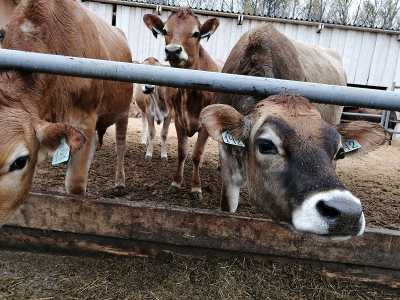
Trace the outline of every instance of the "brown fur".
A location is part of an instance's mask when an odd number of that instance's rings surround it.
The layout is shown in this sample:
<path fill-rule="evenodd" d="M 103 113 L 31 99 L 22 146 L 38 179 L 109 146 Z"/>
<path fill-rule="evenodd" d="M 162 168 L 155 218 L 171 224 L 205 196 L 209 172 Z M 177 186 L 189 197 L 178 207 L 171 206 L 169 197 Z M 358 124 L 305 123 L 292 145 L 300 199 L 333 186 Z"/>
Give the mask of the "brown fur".
<path fill-rule="evenodd" d="M 124 184 L 123 158 L 125 150 L 125 140 L 128 112 L 133 88 L 131 84 L 108 81 L 41 74 L 31 74 L 11 72 L 2 72 L 0 76 L 0 111 L 2 127 L 11 129 L 3 133 L 0 143 L 0 162 L 7 155 L 4 149 L 12 141 L 15 146 L 24 145 L 29 151 L 30 160 L 29 169 L 19 191 L 6 194 L 0 193 L 0 202 L 4 201 L 4 197 L 20 202 L 27 196 L 40 145 L 40 142 L 52 141 L 50 149 L 56 147 L 59 137 L 64 135 L 73 150 L 80 138 L 78 132 L 87 138 L 87 142 L 82 149 L 73 155 L 69 164 L 66 181 L 67 190 L 73 193 L 85 193 L 88 173 L 92 154 L 96 130 L 103 134 L 108 127 L 115 123 L 117 132 L 117 161 L 116 184 Z M 63 0 L 23 0 L 15 9 L 5 29 L 5 37 L 1 47 L 21 50 L 127 62 L 131 62 L 132 58 L 126 39 L 121 31 L 108 25 L 77 1 Z M 48 128 L 47 133 L 38 140 L 38 126 L 43 122 L 60 124 Z M 11 120 L 15 111 L 26 116 L 16 121 Z M 7 174 L 0 174 L 0 181 L 3 191 L 8 190 L 2 186 L 2 176 L 12 176 Z M 17 131 L 12 128 L 23 128 Z M 36 137 L 31 133 L 36 131 Z"/>

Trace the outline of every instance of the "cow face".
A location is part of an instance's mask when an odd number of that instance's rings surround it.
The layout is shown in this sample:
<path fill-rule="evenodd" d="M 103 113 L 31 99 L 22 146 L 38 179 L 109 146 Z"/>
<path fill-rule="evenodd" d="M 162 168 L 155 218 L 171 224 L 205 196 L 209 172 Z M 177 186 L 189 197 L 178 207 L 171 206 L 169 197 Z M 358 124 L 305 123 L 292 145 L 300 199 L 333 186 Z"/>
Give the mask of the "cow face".
<path fill-rule="evenodd" d="M 194 66 L 198 60 L 200 47 L 200 40 L 211 36 L 219 26 L 219 21 L 215 18 L 209 19 L 202 25 L 197 18 L 189 8 L 183 8 L 171 14 L 165 24 L 157 15 L 146 14 L 143 19 L 146 25 L 152 32 L 154 36 L 163 35 L 165 39 L 165 47 L 166 59 L 170 62 L 171 66 L 175 67 L 190 68 Z"/>
<path fill-rule="evenodd" d="M 336 129 L 322 120 L 320 114 L 305 98 L 290 96 L 273 96 L 257 104 L 255 108 L 249 115 L 243 116 L 230 106 L 217 104 L 206 107 L 201 114 L 201 122 L 213 138 L 223 143 L 222 133 L 228 131 L 233 137 L 242 142 L 244 147 L 222 143 L 220 147 L 221 168 L 223 184 L 222 193 L 222 208 L 233 212 L 237 209 L 240 185 L 246 179 L 251 200 L 262 210 L 276 220 L 291 223 L 296 230 L 323 235 L 338 236 L 362 235 L 365 227 L 365 221 L 360 200 L 344 187 L 335 173 L 335 160 L 345 156 L 340 135 Z"/>
<path fill-rule="evenodd" d="M 71 148 L 72 153 L 76 151 L 81 147 L 85 140 L 84 136 L 77 130 L 70 126 L 64 124 L 54 123 L 50 123 L 35 119 L 32 114 L 21 108 L 12 108 L 2 104 L 2 92 L 0 89 L 0 128 L 3 128 L 0 141 L 0 226 L 3 225 L 12 214 L 22 203 L 28 195 L 31 186 L 36 164 L 38 160 L 39 152 L 45 150 L 53 151 L 57 149 L 63 137 Z"/>

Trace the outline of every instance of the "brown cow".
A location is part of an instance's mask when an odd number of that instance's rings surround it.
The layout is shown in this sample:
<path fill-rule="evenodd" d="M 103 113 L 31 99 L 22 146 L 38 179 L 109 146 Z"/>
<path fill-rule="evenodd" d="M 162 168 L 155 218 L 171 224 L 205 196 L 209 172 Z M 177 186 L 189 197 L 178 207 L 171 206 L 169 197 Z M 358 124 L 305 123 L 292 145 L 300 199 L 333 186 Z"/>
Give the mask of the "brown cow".
<path fill-rule="evenodd" d="M 161 160 L 168 160 L 166 141 L 171 120 L 172 114 L 172 105 L 170 101 L 170 93 L 175 89 L 166 87 L 156 86 L 148 84 L 143 85 L 139 84 L 135 85 L 134 99 L 141 112 L 142 122 L 142 130 L 141 143 L 147 145 L 145 157 L 146 160 L 151 160 L 153 153 L 153 145 L 156 132 L 154 122 L 155 120 L 159 124 L 163 123 L 161 134 Z M 162 66 L 157 59 L 153 57 L 149 57 L 142 63 L 147 65 Z"/>
<path fill-rule="evenodd" d="M 220 142 L 220 157 L 222 184 L 221 208 L 226 211 L 235 212 L 238 206 L 240 189 L 243 182 L 247 182 L 250 198 L 258 207 L 274 219 L 291 223 L 295 229 L 325 235 L 343 236 L 363 234 L 365 223 L 360 200 L 348 191 L 335 174 L 335 160 L 344 157 L 342 142 L 346 137 L 355 138 L 365 147 L 383 143 L 386 135 L 376 124 L 368 124 L 361 122 L 339 126 L 342 138 L 335 127 L 340 118 L 341 107 L 311 105 L 306 98 L 291 96 L 273 96 L 258 103 L 254 97 L 237 95 L 217 94 L 217 103 L 204 109 L 201 115 L 201 122 L 211 136 Z M 336 55 L 330 51 L 309 47 L 309 56 L 306 57 L 306 45 L 292 42 L 268 24 L 244 35 L 233 49 L 222 72 L 307 81 L 321 81 L 332 84 L 344 84 L 344 72 Z"/>
<path fill-rule="evenodd" d="M 125 142 L 129 107 L 132 95 L 133 84 L 41 74 L 32 74 L 8 71 L 0 73 L 0 126 L 4 129 L 0 141 L 0 223 L 4 223 L 9 215 L 21 204 L 28 194 L 40 150 L 55 151 L 64 139 L 71 148 L 71 155 L 68 165 L 65 184 L 67 192 L 77 194 L 85 194 L 87 185 L 88 172 L 94 152 L 97 130 L 101 139 L 107 127 L 116 123 L 117 153 L 116 185 L 121 186 L 125 184 L 124 166 Z M 106 23 L 92 13 L 77 1 L 63 0 L 27 0 L 21 2 L 14 11 L 6 28 L 3 43 L 4 48 L 127 62 L 133 61 L 127 43 L 122 32 Z"/>
<path fill-rule="evenodd" d="M 146 14 L 143 19 L 148 28 L 152 31 L 154 36 L 163 35 L 165 39 L 166 46 L 165 47 L 166 58 L 173 67 L 210 71 L 218 71 L 218 67 L 214 61 L 200 44 L 201 39 L 208 38 L 214 33 L 219 24 L 218 20 L 214 18 L 208 20 L 202 25 L 198 19 L 189 8 L 182 8 L 171 14 L 165 23 L 157 15 Z M 198 132 L 198 138 L 192 154 L 193 163 L 192 186 L 191 190 L 193 196 L 199 199 L 202 197 L 199 169 L 204 148 L 208 138 L 206 130 L 200 128 L 199 123 L 199 116 L 202 109 L 213 102 L 214 94 L 210 92 L 179 88 L 172 100 L 174 106 L 175 124 L 178 140 L 178 166 L 171 185 L 172 190 L 178 189 L 182 188 L 184 164 L 187 156 L 187 148 L 188 138 Z"/>

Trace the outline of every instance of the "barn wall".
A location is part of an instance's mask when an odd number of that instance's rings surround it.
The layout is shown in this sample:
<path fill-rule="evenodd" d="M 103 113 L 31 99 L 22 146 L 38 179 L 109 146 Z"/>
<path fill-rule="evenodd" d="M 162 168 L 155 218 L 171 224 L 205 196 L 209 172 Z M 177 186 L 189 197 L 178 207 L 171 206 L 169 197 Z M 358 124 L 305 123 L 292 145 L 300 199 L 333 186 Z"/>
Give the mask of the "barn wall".
<path fill-rule="evenodd" d="M 400 42 L 396 40 L 398 35 L 336 28 L 324 28 L 321 33 L 317 33 L 317 27 L 286 23 L 274 23 L 275 27 L 290 38 L 306 43 L 334 49 L 342 55 L 348 78 L 348 83 L 363 85 L 389 87 L 393 81 L 400 83 Z M 149 56 L 154 56 L 162 60 L 164 56 L 164 42 L 161 36 L 157 40 L 145 26 L 142 20 L 145 13 L 154 13 L 153 9 L 128 6 L 116 5 L 116 26 L 122 29 L 126 34 L 135 59 L 140 61 Z M 202 41 L 203 45 L 215 59 L 221 63 L 225 61 L 230 51 L 242 34 L 260 25 L 264 21 L 244 19 L 243 25 L 237 25 L 237 20 L 232 18 L 220 17 L 220 26 L 214 35 L 208 41 Z M 89 2 L 84 3 L 97 14 L 111 22 L 113 5 Z M 170 12 L 162 12 L 161 19 L 166 20 Z M 207 16 L 199 16 L 201 22 L 205 21 Z"/>

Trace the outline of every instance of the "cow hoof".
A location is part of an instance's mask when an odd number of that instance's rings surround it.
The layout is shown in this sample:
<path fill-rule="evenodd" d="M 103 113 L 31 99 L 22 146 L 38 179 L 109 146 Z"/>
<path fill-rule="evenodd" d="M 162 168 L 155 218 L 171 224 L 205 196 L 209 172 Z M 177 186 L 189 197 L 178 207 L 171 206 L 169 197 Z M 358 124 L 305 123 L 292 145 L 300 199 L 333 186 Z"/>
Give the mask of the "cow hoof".
<path fill-rule="evenodd" d="M 171 182 L 170 188 L 169 186 L 168 192 L 172 193 L 176 193 L 181 189 L 181 185 L 175 182 L 173 182 L 172 184 Z"/>
<path fill-rule="evenodd" d="M 168 192 L 171 193 L 177 193 L 179 190 L 176 186 L 172 186 L 172 185 L 168 188 Z"/>
<path fill-rule="evenodd" d="M 167 162 L 168 160 L 168 156 L 166 155 L 162 156 L 161 157 L 161 161 Z"/>
<path fill-rule="evenodd" d="M 146 153 L 145 158 L 146 161 L 151 161 L 152 159 L 152 155 L 147 155 Z"/>
<path fill-rule="evenodd" d="M 198 204 L 197 203 L 202 201 L 203 199 L 202 193 L 200 192 L 191 192 L 191 198 L 193 202 L 194 205 Z"/>

